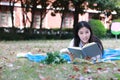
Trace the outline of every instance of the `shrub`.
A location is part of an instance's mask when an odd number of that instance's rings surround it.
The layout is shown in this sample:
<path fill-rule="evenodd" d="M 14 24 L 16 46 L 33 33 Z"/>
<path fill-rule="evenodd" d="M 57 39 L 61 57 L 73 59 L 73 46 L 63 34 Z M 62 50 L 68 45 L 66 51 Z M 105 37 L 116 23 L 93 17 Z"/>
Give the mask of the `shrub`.
<path fill-rule="evenodd" d="M 120 19 L 115 19 L 111 22 L 120 22 Z"/>
<path fill-rule="evenodd" d="M 67 61 L 60 56 L 59 52 L 48 52 L 47 55 L 47 59 L 46 57 L 45 61 L 44 61 L 41 63 L 48 64 L 59 64 L 67 62 Z"/>
<path fill-rule="evenodd" d="M 89 22 L 92 28 L 94 34 L 100 38 L 102 38 L 106 36 L 106 30 L 104 26 L 101 22 L 100 20 L 91 19 Z"/>
<path fill-rule="evenodd" d="M 12 28 L 4 28 L 0 28 L 0 32 L 1 32 L 0 36 L 0 40 L 31 40 L 35 39 L 33 40 L 38 39 L 69 39 L 73 37 L 73 34 L 72 30 L 74 29 L 62 29 L 60 32 L 60 29 L 41 29 L 43 30 L 37 29 L 32 29 L 32 30 L 31 34 L 29 30 L 31 29 L 27 28 L 20 30 L 21 29 L 16 29 L 14 33 L 11 32 Z M 5 29 L 6 31 L 3 30 Z"/>

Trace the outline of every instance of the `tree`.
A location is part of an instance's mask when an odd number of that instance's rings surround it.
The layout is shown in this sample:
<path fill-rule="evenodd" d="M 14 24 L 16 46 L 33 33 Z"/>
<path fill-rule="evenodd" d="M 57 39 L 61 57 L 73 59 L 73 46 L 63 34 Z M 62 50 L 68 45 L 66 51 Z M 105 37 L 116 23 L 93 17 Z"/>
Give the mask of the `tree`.
<path fill-rule="evenodd" d="M 84 9 L 85 9 L 83 5 L 83 3 L 86 1 L 84 0 L 57 0 L 53 3 L 53 7 L 56 9 L 53 11 L 56 13 L 61 13 L 61 22 L 60 31 L 62 29 L 62 25 L 63 21 L 64 18 L 66 13 L 72 10 L 69 9 L 74 9 L 72 11 L 74 18 L 73 28 L 75 28 L 75 26 L 78 22 L 79 18 L 79 14 L 83 14 L 84 13 Z M 56 8 L 60 8 L 60 10 L 57 10 Z"/>
<path fill-rule="evenodd" d="M 37 4 L 38 0 L 27 0 L 26 2 L 27 6 L 29 6 L 30 10 L 31 10 L 31 20 L 30 29 L 30 33 L 32 33 L 32 31 L 34 20 L 35 12 L 37 8 Z M 27 8 L 28 8 L 28 7 L 27 7 Z"/>
<path fill-rule="evenodd" d="M 55 8 L 53 13 L 52 14 L 60 13 L 61 19 L 60 32 L 60 38 L 61 36 L 61 31 L 63 26 L 62 26 L 64 18 L 66 13 L 70 12 L 69 7 L 69 3 L 70 5 L 69 0 L 57 0 L 55 1 L 54 1 L 52 5 L 53 7 L 54 8 Z"/>
<path fill-rule="evenodd" d="M 115 8 L 116 6 L 115 10 L 117 13 L 116 18 L 120 18 L 120 1 L 119 0 L 115 0 Z"/>
<path fill-rule="evenodd" d="M 86 2 L 88 2 L 88 6 L 89 8 L 98 10 L 103 11 L 107 9 L 111 10 L 112 12 L 115 8 L 115 0 L 85 0 L 87 1 L 83 0 L 71 0 L 72 4 L 73 2 L 73 7 L 75 8 L 74 15 L 74 28 L 76 23 L 77 25 L 78 20 L 79 20 L 78 16 L 79 14 L 83 14 L 84 13 L 85 5 L 82 5 Z"/>
<path fill-rule="evenodd" d="M 78 22 L 79 18 L 79 14 L 83 14 L 84 13 L 84 9 L 85 9 L 83 5 L 82 4 L 86 1 L 84 0 L 70 0 L 73 5 L 72 6 L 74 9 L 74 13 L 73 11 L 74 15 L 74 22 L 73 27 L 75 30 L 75 26 Z"/>
<path fill-rule="evenodd" d="M 94 8 L 96 8 L 98 10 L 103 11 L 107 9 L 114 10 L 116 6 L 115 5 L 115 1 L 117 0 L 87 0 L 89 3 L 89 7 L 93 9 Z M 94 6 L 95 2 L 97 4 L 98 5 Z"/>
<path fill-rule="evenodd" d="M 23 21 L 22 19 L 23 25 L 25 28 L 26 26 L 26 22 L 29 21 L 30 23 L 30 20 L 27 14 L 30 10 L 29 9 L 31 8 L 28 8 L 27 3 L 26 5 L 24 0 L 20 0 L 21 4 L 22 12 Z"/>
<path fill-rule="evenodd" d="M 26 26 L 25 17 L 24 12 L 25 14 L 24 7 L 24 1 L 22 0 L 20 0 L 21 4 L 22 12 L 23 20 L 22 20 L 24 28 Z"/>
<path fill-rule="evenodd" d="M 17 4 L 18 0 L 9 0 L 9 7 L 11 15 L 12 25 L 12 30 L 13 34 L 15 31 L 14 20 L 14 15 L 13 17 L 14 13 L 14 7 L 16 2 Z"/>
<path fill-rule="evenodd" d="M 53 3 L 49 0 L 38 0 L 38 6 L 39 4 L 41 8 L 39 8 L 40 16 L 40 29 L 42 29 L 42 24 L 45 17 L 51 7 L 51 5 L 49 4 Z M 50 7 L 49 8 L 49 9 L 46 8 Z"/>
<path fill-rule="evenodd" d="M 33 27 L 34 19 L 36 11 L 40 13 L 40 29 L 42 29 L 42 24 L 44 19 L 46 15 L 49 10 L 47 8 L 51 2 L 52 1 L 46 0 L 26 0 L 25 2 L 26 8 L 26 12 L 30 11 L 31 12 L 31 16 L 30 27 L 30 33 Z M 39 6 L 39 7 L 38 8 L 38 6 Z M 27 18 L 28 18 L 28 17 L 27 16 Z M 30 20 L 30 19 L 29 18 L 29 20 Z"/>

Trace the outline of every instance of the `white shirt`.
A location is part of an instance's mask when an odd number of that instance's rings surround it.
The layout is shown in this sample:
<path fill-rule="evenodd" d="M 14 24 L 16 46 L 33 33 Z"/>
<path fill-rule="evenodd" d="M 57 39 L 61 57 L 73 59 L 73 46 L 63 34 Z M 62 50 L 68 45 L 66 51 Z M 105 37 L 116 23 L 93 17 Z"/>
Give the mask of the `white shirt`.
<path fill-rule="evenodd" d="M 74 45 L 74 39 L 72 39 L 68 47 L 73 47 Z M 82 48 L 83 46 L 82 42 L 80 42 L 79 47 Z"/>

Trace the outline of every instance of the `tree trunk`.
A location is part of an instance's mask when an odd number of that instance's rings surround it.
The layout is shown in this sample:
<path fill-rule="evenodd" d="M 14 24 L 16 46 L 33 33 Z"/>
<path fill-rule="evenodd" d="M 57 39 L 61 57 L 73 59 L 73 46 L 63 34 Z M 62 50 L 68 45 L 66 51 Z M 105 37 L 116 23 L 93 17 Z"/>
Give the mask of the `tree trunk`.
<path fill-rule="evenodd" d="M 10 6 L 11 17 L 12 23 L 12 33 L 16 32 L 15 31 L 14 20 L 14 15 L 13 17 L 14 12 L 13 14 L 14 8 L 14 1 L 12 5 L 12 1 L 10 0 L 9 6 Z"/>
<path fill-rule="evenodd" d="M 75 27 L 78 22 L 79 18 L 79 13 L 78 9 L 79 11 L 79 6 L 77 6 L 75 7 L 74 18 L 73 30 L 74 29 L 73 31 L 75 31 Z"/>
<path fill-rule="evenodd" d="M 63 11 L 63 14 L 61 16 L 61 22 L 60 29 L 60 33 L 59 34 L 61 38 L 62 34 L 62 32 L 61 34 L 62 30 L 63 26 L 62 26 L 65 14 Z"/>

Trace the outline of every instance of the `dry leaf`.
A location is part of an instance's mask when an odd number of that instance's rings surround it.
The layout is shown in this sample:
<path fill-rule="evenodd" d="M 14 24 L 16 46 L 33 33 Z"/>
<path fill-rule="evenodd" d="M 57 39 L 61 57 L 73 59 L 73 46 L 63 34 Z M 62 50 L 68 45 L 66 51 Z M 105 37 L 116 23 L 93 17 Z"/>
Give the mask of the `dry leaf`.
<path fill-rule="evenodd" d="M 2 66 L 0 66 L 0 71 L 2 68 Z"/>
<path fill-rule="evenodd" d="M 50 80 L 50 77 L 45 77 L 40 74 L 39 75 L 40 80 Z"/>
<path fill-rule="evenodd" d="M 42 68 L 46 66 L 44 64 L 40 64 L 39 67 Z"/>
<path fill-rule="evenodd" d="M 79 67 L 77 65 L 73 65 L 73 70 L 77 72 L 78 71 L 80 71 Z"/>
<path fill-rule="evenodd" d="M 119 71 L 120 73 L 120 69 L 116 69 Z"/>
<path fill-rule="evenodd" d="M 91 73 L 92 72 L 89 68 L 85 66 L 83 69 L 83 72 L 86 73 Z"/>
<path fill-rule="evenodd" d="M 66 67 L 62 67 L 63 70 L 67 70 L 67 68 Z"/>
<path fill-rule="evenodd" d="M 69 78 L 74 79 L 77 77 L 74 75 L 69 75 Z"/>
<path fill-rule="evenodd" d="M 102 68 L 97 68 L 97 70 L 102 70 Z"/>

